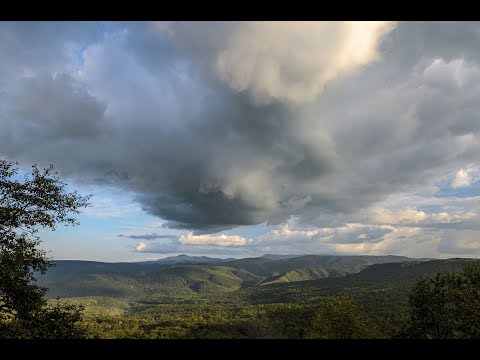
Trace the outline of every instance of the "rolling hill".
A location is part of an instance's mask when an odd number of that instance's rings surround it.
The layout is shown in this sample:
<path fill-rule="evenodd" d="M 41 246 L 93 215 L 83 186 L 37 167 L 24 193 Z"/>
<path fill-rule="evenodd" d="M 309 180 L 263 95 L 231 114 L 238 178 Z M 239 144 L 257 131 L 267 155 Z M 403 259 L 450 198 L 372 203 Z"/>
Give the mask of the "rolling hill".
<path fill-rule="evenodd" d="M 369 298 L 378 293 L 395 293 L 404 296 L 414 281 L 422 277 L 432 277 L 442 271 L 461 271 L 463 261 L 480 261 L 480 260 L 452 258 L 444 260 L 431 260 L 425 261 L 415 260 L 393 263 L 374 264 L 356 273 L 340 277 L 328 277 L 320 279 L 304 281 L 284 281 L 285 277 L 290 275 L 299 279 L 308 270 L 298 273 L 288 273 L 269 283 L 265 283 L 261 286 L 244 289 L 237 295 L 249 303 L 309 302 L 313 303 L 326 296 L 343 294 L 358 295 L 363 298 Z"/>
<path fill-rule="evenodd" d="M 163 259 L 159 261 L 131 263 L 106 263 L 86 261 L 55 261 L 56 266 L 44 275 L 38 275 L 39 284 L 49 288 L 47 296 L 51 298 L 61 297 L 102 296 L 118 298 L 138 299 L 142 298 L 173 299 L 188 298 L 199 295 L 204 296 L 228 293 L 238 290 L 280 283 L 290 283 L 327 278 L 336 278 L 351 274 L 357 273 L 371 265 L 412 260 L 408 258 L 395 256 L 331 256 L 327 255 L 283 256 L 268 255 L 264 257 L 227 260 L 203 257 L 191 257 L 182 255 L 178 257 Z"/>
<path fill-rule="evenodd" d="M 343 257 L 309 256 L 276 259 L 256 258 L 234 260 L 216 263 L 178 263 L 170 266 L 154 263 L 110 264 L 89 262 L 58 262 L 55 271 L 40 278 L 40 283 L 50 286 L 49 297 L 65 297 L 63 301 L 69 304 L 85 306 L 85 319 L 92 338 L 302 338 L 308 336 L 308 329 L 314 316 L 326 298 L 338 295 L 349 295 L 359 304 L 366 317 L 379 329 L 379 337 L 393 337 L 401 328 L 408 310 L 407 303 L 409 291 L 414 280 L 426 276 L 432 276 L 441 271 L 461 271 L 463 259 L 433 260 L 418 260 L 393 257 Z M 394 260 L 405 260 L 400 262 L 388 262 Z"/>

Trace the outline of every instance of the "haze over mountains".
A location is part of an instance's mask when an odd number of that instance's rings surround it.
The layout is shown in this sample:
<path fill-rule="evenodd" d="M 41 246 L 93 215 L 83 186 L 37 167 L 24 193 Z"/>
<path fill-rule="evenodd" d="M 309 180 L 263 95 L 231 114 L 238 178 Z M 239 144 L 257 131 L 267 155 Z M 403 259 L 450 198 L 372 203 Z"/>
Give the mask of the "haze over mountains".
<path fill-rule="evenodd" d="M 167 257 L 153 261 L 149 261 L 141 262 L 146 264 L 151 263 L 162 264 L 166 265 L 170 264 L 185 263 L 212 263 L 231 260 L 234 260 L 234 258 L 223 259 L 221 258 L 215 258 L 204 256 L 190 256 L 183 254 L 180 255 Z"/>

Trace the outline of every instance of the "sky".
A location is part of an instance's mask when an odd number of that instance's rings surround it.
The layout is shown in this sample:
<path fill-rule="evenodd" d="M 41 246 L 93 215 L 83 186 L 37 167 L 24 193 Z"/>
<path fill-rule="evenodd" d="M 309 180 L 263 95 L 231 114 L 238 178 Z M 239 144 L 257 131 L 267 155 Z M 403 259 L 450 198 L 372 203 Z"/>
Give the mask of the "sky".
<path fill-rule="evenodd" d="M 480 257 L 480 22 L 0 22 L 0 158 L 19 161 L 24 172 L 33 164 L 53 165 L 70 188 L 91 196 L 92 205 L 79 215 L 80 226 L 40 232 L 44 247 L 52 258 L 109 261 L 142 261 L 183 254 L 222 257 L 252 257 L 268 253 L 293 254 L 403 255 L 413 257 Z"/>

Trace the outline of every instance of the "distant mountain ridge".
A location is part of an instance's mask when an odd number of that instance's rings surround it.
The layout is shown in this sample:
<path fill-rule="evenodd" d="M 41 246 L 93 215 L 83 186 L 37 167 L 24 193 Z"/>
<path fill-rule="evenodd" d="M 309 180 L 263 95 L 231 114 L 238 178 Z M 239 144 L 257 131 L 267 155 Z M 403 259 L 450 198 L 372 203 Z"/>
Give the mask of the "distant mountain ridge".
<path fill-rule="evenodd" d="M 304 256 L 307 254 L 299 255 L 288 255 L 270 254 L 265 254 L 259 257 L 261 258 L 265 258 L 271 260 L 276 260 L 292 258 Z"/>
<path fill-rule="evenodd" d="M 372 265 L 397 262 L 414 261 L 410 258 L 399 256 L 345 256 L 323 255 L 282 255 L 268 254 L 261 257 L 238 259 L 225 259 L 182 255 L 161 259 L 157 261 L 125 263 L 107 263 L 87 261 L 55 261 L 56 266 L 39 278 L 39 284 L 49 288 L 48 297 L 104 296 L 120 298 L 179 297 L 228 293 L 242 289 L 278 284 L 314 281 L 319 279 L 336 278 L 357 273 Z"/>
<path fill-rule="evenodd" d="M 206 264 L 211 263 L 234 260 L 234 258 L 229 258 L 225 259 L 219 258 L 213 258 L 205 256 L 189 256 L 185 254 L 180 254 L 182 255 L 173 256 L 151 261 L 139 262 L 142 263 L 149 264 L 154 263 L 159 264 L 170 265 L 184 263 L 202 263 Z"/>
<path fill-rule="evenodd" d="M 315 302 L 320 297 L 331 294 L 353 293 L 362 294 L 367 298 L 379 293 L 394 294 L 388 301 L 396 301 L 401 298 L 405 299 L 405 295 L 415 280 L 426 277 L 433 277 L 441 271 L 458 272 L 462 270 L 464 261 L 480 262 L 480 259 L 451 258 L 447 259 L 424 260 L 412 259 L 408 261 L 374 264 L 365 268 L 359 272 L 336 278 L 331 277 L 304 281 L 281 281 L 266 283 L 262 286 L 252 287 L 243 290 L 241 294 L 236 295 L 243 297 L 247 303 L 274 303 L 303 301 L 304 302 Z"/>

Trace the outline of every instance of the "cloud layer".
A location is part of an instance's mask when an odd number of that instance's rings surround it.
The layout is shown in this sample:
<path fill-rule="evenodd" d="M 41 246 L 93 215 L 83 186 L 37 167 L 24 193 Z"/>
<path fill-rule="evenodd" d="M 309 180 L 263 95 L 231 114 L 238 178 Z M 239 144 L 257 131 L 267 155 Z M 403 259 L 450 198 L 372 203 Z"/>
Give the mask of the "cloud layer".
<path fill-rule="evenodd" d="M 333 228 L 332 243 L 343 252 L 347 248 L 381 249 L 373 239 L 389 239 L 415 233 L 416 239 L 441 239 L 435 229 L 476 228 L 476 213 L 472 215 L 467 200 L 452 210 L 446 200 L 434 209 L 421 208 L 421 202 L 432 202 L 444 189 L 469 191 L 479 179 L 480 54 L 478 48 L 480 25 L 476 23 L 317 23 L 223 22 L 123 23 L 2 23 L 0 30 L 0 88 L 0 154 L 27 163 L 54 164 L 62 175 L 80 182 L 114 186 L 132 193 L 145 211 L 167 221 L 165 227 L 187 230 L 175 246 L 216 246 L 233 248 L 257 245 L 250 237 L 222 237 L 222 230 L 263 223 L 281 227 L 294 215 L 299 230 Z M 372 228 L 359 233 L 340 230 L 353 224 Z M 398 201 L 408 192 L 410 205 L 399 207 Z M 322 239 L 328 236 L 319 231 L 312 239 Z M 285 231 L 273 239 L 292 236 Z M 346 246 L 346 237 L 357 240 Z M 447 248 L 452 240 L 445 240 L 442 246 Z"/>
<path fill-rule="evenodd" d="M 283 102 L 297 104 L 313 100 L 320 94 L 327 83 L 340 75 L 348 74 L 377 59 L 378 55 L 377 50 L 381 38 L 393 28 L 395 24 L 388 22 L 268 22 L 191 23 L 157 24 L 157 28 L 211 66 L 216 75 L 232 89 L 239 92 L 248 91 L 258 103 Z"/>

